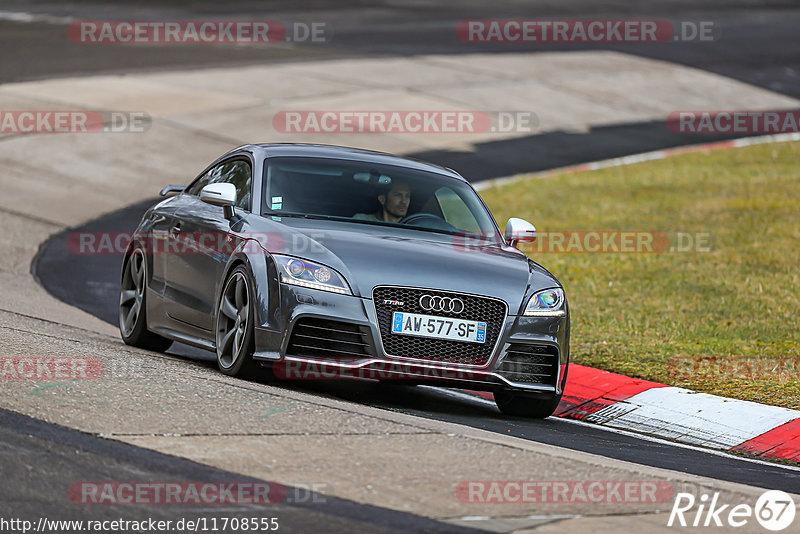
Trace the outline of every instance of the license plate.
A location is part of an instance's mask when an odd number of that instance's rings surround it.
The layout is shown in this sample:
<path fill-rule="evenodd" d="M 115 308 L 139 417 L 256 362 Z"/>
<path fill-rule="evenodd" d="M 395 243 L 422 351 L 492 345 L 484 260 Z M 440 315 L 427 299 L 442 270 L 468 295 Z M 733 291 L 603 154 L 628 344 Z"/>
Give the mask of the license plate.
<path fill-rule="evenodd" d="M 482 322 L 401 312 L 393 312 L 392 332 L 397 334 L 478 343 L 484 343 L 486 334 L 486 323 Z"/>

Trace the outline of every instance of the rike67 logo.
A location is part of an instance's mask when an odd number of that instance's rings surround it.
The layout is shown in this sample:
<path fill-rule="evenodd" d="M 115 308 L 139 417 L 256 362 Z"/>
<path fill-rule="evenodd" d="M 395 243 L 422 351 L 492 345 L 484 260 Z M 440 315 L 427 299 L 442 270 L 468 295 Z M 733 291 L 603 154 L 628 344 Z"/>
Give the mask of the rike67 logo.
<path fill-rule="evenodd" d="M 692 493 L 677 493 L 668 521 L 666 526 L 719 527 L 740 528 L 750 523 L 753 518 L 765 529 L 772 531 L 783 531 L 793 524 L 796 513 L 796 507 L 794 501 L 790 495 L 782 491 L 776 490 L 770 490 L 762 494 L 757 500 L 754 507 L 748 504 L 720 504 L 719 499 L 720 495 L 718 491 L 711 496 L 703 493 L 698 499 Z"/>

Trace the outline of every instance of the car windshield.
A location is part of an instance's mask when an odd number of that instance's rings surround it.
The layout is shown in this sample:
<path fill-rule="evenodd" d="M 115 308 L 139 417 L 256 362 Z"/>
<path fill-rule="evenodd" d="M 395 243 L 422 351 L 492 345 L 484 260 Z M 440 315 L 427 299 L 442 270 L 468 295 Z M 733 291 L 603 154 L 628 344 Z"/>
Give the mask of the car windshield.
<path fill-rule="evenodd" d="M 480 236 L 494 241 L 499 238 L 494 220 L 473 189 L 461 181 L 442 174 L 403 167 L 356 161 L 324 158 L 280 157 L 267 159 L 265 167 L 263 214 L 275 216 L 327 218 L 365 224 L 412 227 L 419 230 L 459 235 Z"/>

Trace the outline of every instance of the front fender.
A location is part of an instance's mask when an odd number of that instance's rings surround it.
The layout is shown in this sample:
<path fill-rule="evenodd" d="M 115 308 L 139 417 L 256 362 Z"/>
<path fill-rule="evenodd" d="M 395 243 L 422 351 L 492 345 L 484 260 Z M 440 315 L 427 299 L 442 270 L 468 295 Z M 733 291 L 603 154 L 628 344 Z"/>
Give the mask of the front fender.
<path fill-rule="evenodd" d="M 224 283 L 234 268 L 241 264 L 245 265 L 251 273 L 255 299 L 256 324 L 263 328 L 271 330 L 280 330 L 280 316 L 279 312 L 280 300 L 280 290 L 277 266 L 271 255 L 254 239 L 241 240 L 227 262 L 224 272 L 217 289 L 215 309 L 215 313 L 219 312 L 218 308 Z"/>
<path fill-rule="evenodd" d="M 152 282 L 153 264 L 153 236 L 151 228 L 149 216 L 152 210 L 148 210 L 136 230 L 131 234 L 131 238 L 122 256 L 122 261 L 120 267 L 120 282 L 124 276 L 124 271 L 125 265 L 129 257 L 137 246 L 143 246 L 146 265 L 147 282 L 149 286 Z"/>

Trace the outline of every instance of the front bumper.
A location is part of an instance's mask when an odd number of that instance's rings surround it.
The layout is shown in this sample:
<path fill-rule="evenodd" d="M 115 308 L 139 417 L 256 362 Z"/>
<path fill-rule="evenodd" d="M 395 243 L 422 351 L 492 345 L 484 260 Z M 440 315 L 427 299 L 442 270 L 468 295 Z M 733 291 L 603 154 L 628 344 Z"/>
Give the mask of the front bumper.
<path fill-rule="evenodd" d="M 512 389 L 541 394 L 543 398 L 560 394 L 569 358 L 569 315 L 558 317 L 537 317 L 505 315 L 490 355 L 485 362 L 478 365 L 440 361 L 423 357 L 410 358 L 388 354 L 384 346 L 379 317 L 372 299 L 337 294 L 281 284 L 279 314 L 273 324 L 280 329 L 256 328 L 256 346 L 255 359 L 273 363 L 273 371 L 280 378 L 301 380 L 372 379 L 398 381 L 491 391 Z"/>

